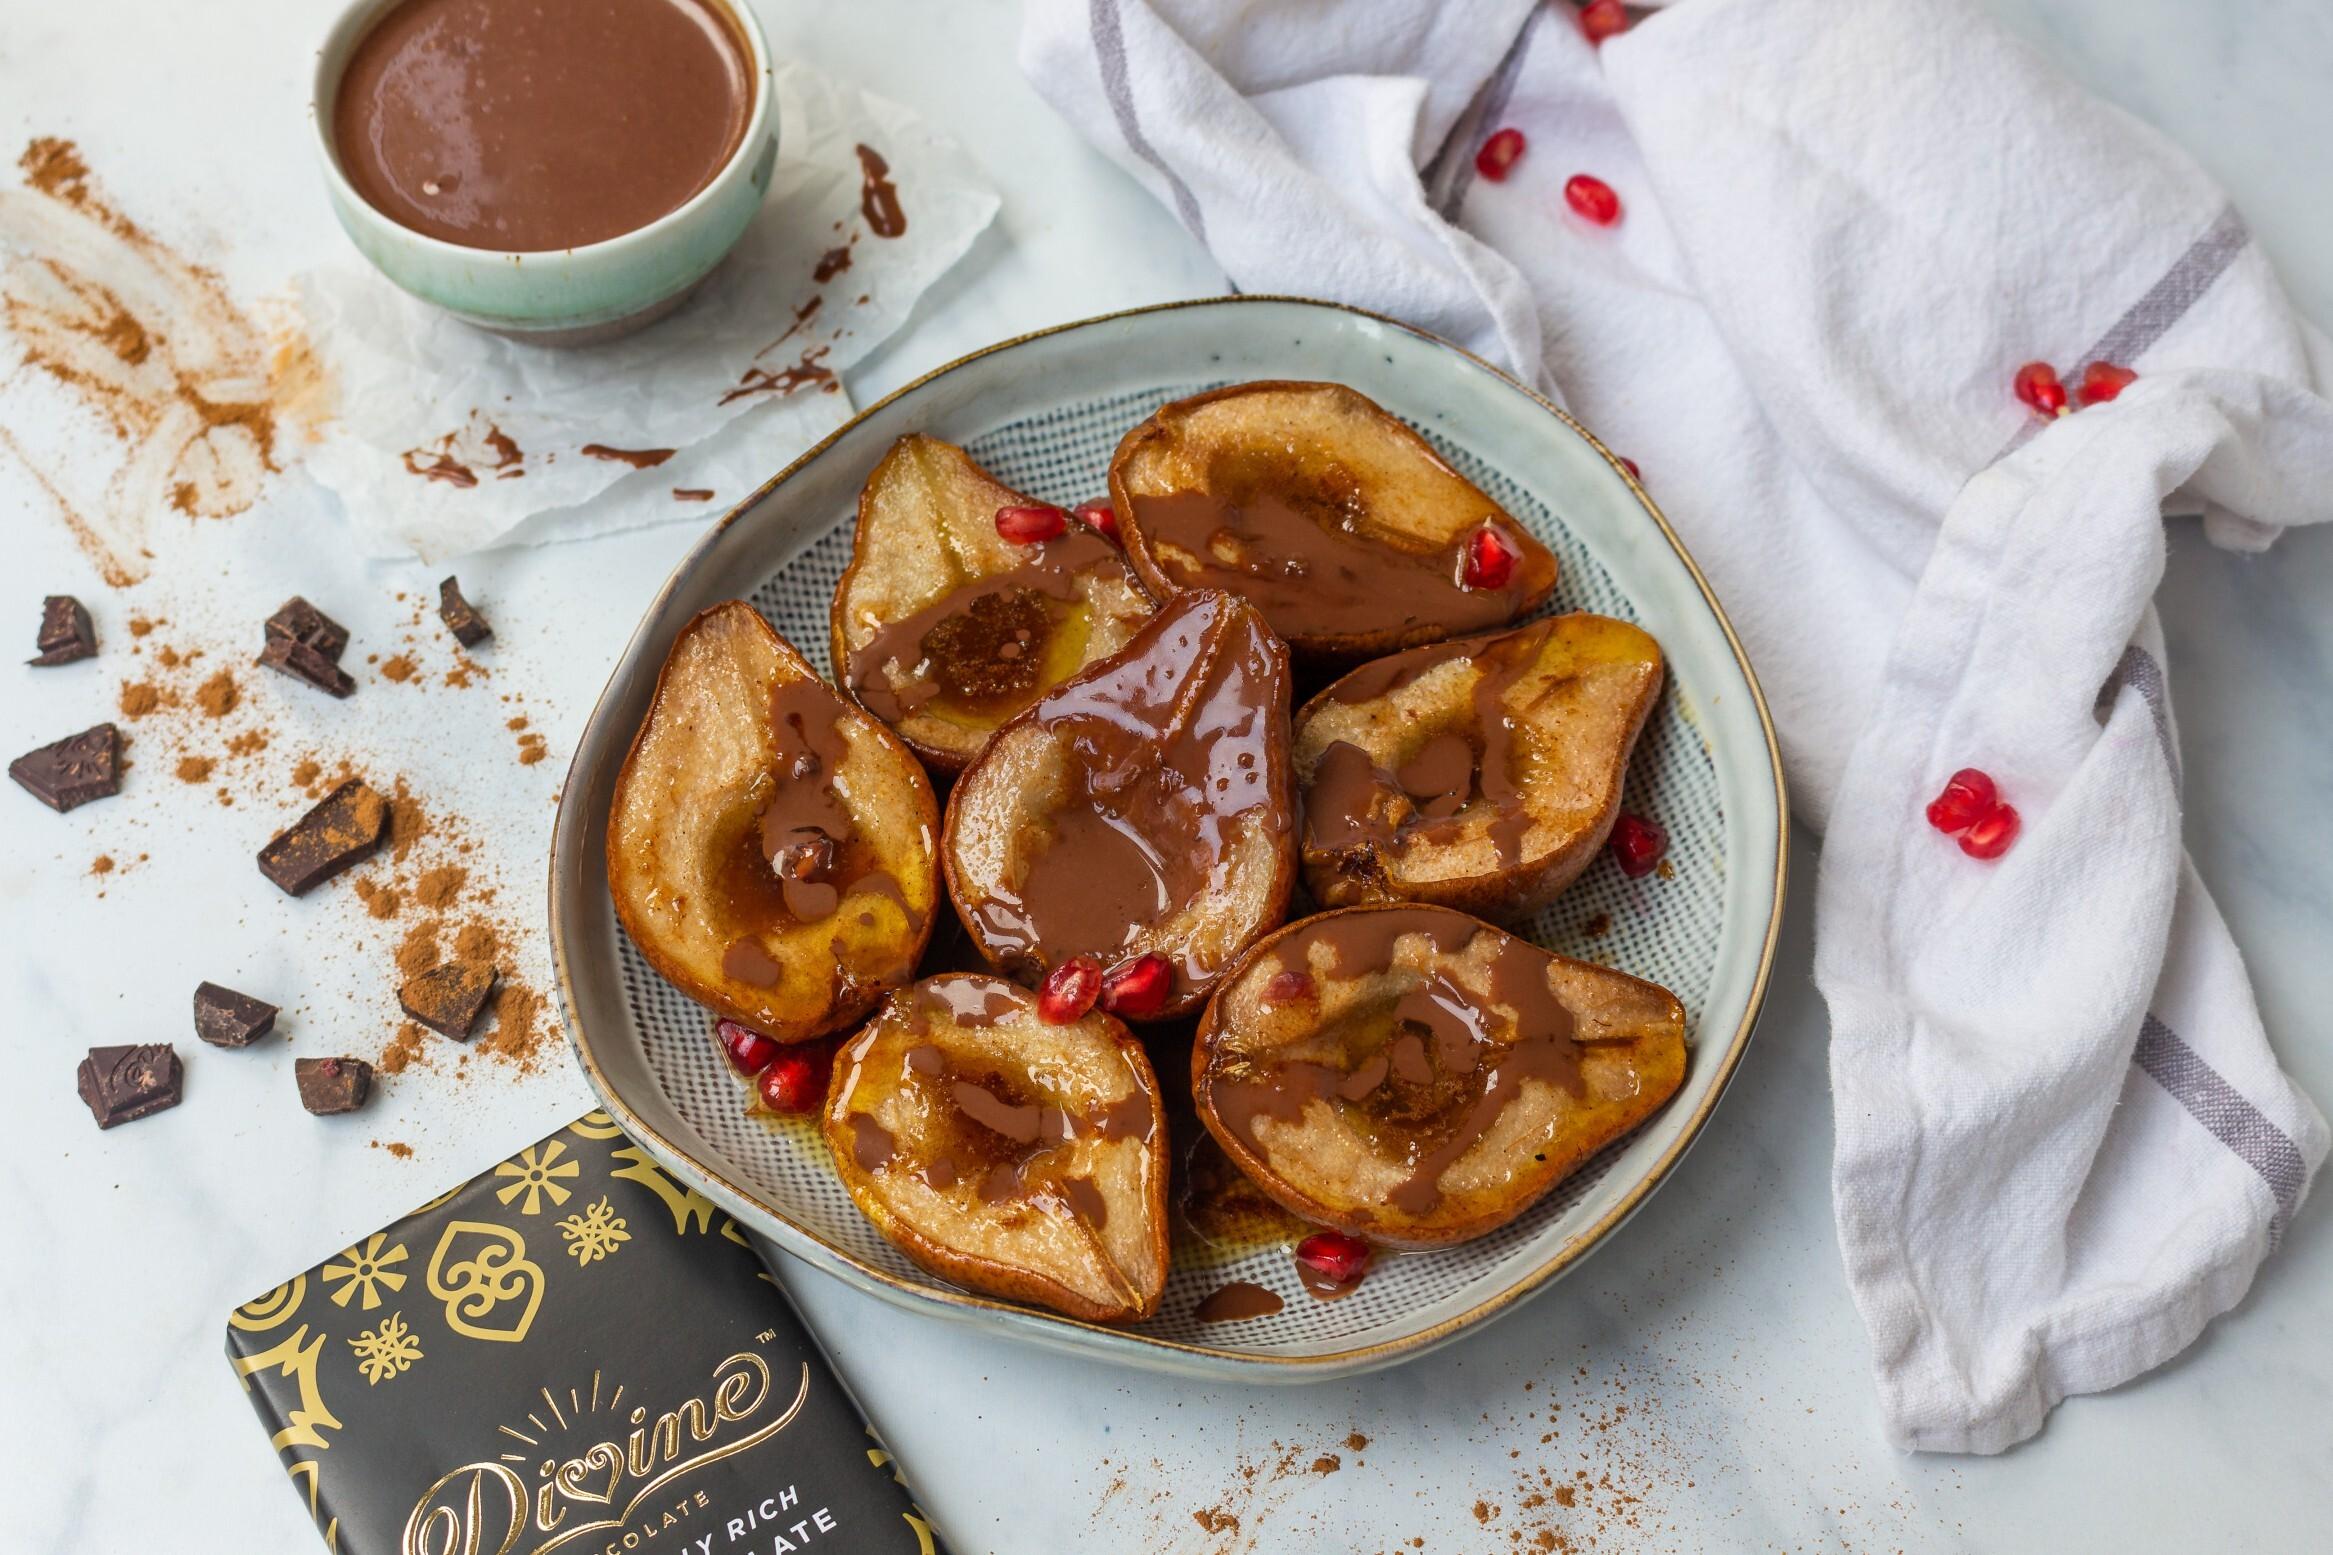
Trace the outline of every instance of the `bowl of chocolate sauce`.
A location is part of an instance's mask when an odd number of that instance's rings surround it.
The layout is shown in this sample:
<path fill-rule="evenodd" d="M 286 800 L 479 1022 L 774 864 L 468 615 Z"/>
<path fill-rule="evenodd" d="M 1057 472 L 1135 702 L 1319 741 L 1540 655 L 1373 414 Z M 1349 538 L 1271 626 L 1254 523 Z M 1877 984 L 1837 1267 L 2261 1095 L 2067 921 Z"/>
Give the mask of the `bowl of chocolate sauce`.
<path fill-rule="evenodd" d="M 330 200 L 341 225 L 368 260 L 405 291 L 481 327 L 542 344 L 582 344 L 635 330 L 678 307 L 742 236 L 767 191 L 777 146 L 767 41 L 744 0 L 358 0 L 341 13 L 319 52 L 312 109 Z"/>

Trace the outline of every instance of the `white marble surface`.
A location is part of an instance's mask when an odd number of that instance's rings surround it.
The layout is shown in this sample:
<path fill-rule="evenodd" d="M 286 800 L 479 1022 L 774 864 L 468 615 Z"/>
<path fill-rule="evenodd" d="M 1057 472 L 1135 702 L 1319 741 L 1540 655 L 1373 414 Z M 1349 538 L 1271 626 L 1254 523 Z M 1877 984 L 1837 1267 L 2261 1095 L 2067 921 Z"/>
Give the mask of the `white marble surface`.
<path fill-rule="evenodd" d="M 1807 981 L 1809 892 L 1798 894 L 1760 1038 L 1708 1134 L 1651 1208 L 1575 1276 L 1518 1314 L 1418 1365 L 1346 1383 L 1289 1390 L 1210 1388 L 1102 1369 L 920 1323 L 799 1269 L 790 1283 L 960 1551 L 1509 1550 L 1539 1535 L 1594 1549 L 2307 1549 L 2333 1515 L 2333 1210 L 2319 1194 L 2243 1306 L 2159 1375 L 2061 1410 L 2041 1439 L 1996 1461 L 1901 1457 L 1882 1444 L 1828 1220 L 1824 1014 Z M 530 925 L 557 776 L 606 663 L 690 532 L 683 526 L 469 561 L 461 574 L 498 623 L 493 682 L 469 693 L 370 682 L 349 705 L 245 679 L 275 737 L 227 807 L 170 777 L 168 740 L 147 738 L 124 796 L 61 819 L 1 793 L 0 1088 L 11 1104 L 0 1174 L 0 1449 L 10 1486 L 0 1548 L 53 1552 L 305 1550 L 313 1540 L 218 1351 L 227 1308 L 583 1110 L 588 1093 L 563 1061 L 534 1078 L 408 1072 L 355 1120 L 309 1120 L 290 1097 L 292 1055 L 377 1050 L 389 1027 L 384 931 L 334 902 L 277 899 L 251 874 L 248 851 L 297 806 L 283 778 L 299 752 L 350 753 L 462 813 L 505 916 Z M 298 85 L 323 4 L 12 3 L 0 11 L 0 146 L 69 134 L 124 206 L 253 297 L 281 295 L 288 273 L 338 245 L 307 166 Z M 2247 953 L 2286 1063 L 2321 1101 L 2332 1100 L 2333 844 L 2320 824 L 2333 778 L 2333 534 L 2300 535 L 2263 560 L 2219 556 L 2182 531 L 2163 602 L 2190 777 L 2190 840 Z M 757 0 L 777 47 L 900 97 L 964 140 L 1006 194 L 1000 223 L 850 386 L 863 400 L 991 339 L 1088 312 L 1219 289 L 1220 279 L 1176 225 L 1054 121 L 1014 73 L 1010 3 Z M 2333 323 L 2333 208 L 2323 197 L 2333 126 L 2333 19 L 2319 0 L 1991 0 L 1992 7 L 2087 81 L 2187 144 L 2229 187 L 2306 308 Z M 0 622 L 27 629 L 45 589 L 74 588 L 97 609 L 108 657 L 66 671 L 0 673 L 0 722 L 18 746 L 104 717 L 128 669 L 132 613 L 170 619 L 151 639 L 240 659 L 258 617 L 297 587 L 386 654 L 404 645 L 394 591 L 426 588 L 436 572 L 347 560 L 326 498 L 292 477 L 243 518 L 160 534 L 157 580 L 125 594 L 93 579 L 21 466 L 0 449 Z M 171 1114 L 99 1135 L 69 1091 L 83 1045 L 160 1038 L 189 1055 L 189 1102 Z M 208 976 L 287 1002 L 286 1041 L 238 1055 L 199 1048 L 185 1031 L 187 990 Z M 224 231 L 209 216 L 224 188 L 266 191 L 270 219 Z M 1521 1479 L 1589 1473 L 1571 1507 L 1522 1505 Z M 549 761 L 517 765 L 506 694 L 549 736 Z M 100 883 L 85 872 L 97 853 L 144 861 Z M 428 624 L 415 651 L 440 670 L 446 655 Z M 1194 1512 L 1236 1515 L 1240 1531 L 1208 1533 Z M 409 1141 L 410 1162 L 365 1145 Z"/>

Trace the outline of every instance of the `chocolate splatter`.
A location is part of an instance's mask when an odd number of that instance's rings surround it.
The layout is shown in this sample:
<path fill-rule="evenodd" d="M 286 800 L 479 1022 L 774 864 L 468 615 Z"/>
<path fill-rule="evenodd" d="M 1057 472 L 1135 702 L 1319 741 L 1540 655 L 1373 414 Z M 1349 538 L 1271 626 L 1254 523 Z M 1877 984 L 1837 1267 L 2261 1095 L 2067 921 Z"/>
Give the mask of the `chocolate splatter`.
<path fill-rule="evenodd" d="M 718 403 L 725 405 L 741 398 L 764 393 L 782 396 L 811 385 L 817 385 L 821 392 L 835 392 L 839 385 L 832 371 L 820 364 L 830 351 L 829 345 L 806 347 L 796 363 L 778 370 L 751 364 L 741 376 L 737 386 L 725 393 Z"/>
<path fill-rule="evenodd" d="M 856 151 L 862 170 L 862 211 L 870 230 L 878 237 L 889 239 L 901 236 L 907 228 L 907 220 L 901 205 L 897 189 L 888 177 L 889 169 L 885 159 L 871 147 L 859 143 Z"/>

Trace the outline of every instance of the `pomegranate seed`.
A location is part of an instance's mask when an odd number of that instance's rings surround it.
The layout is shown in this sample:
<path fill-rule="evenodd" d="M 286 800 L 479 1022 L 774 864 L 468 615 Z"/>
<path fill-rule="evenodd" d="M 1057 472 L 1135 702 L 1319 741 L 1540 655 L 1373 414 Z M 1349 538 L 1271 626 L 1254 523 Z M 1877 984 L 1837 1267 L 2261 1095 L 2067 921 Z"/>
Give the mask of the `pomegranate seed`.
<path fill-rule="evenodd" d="M 2096 361 L 2089 364 L 2084 371 L 2080 384 L 2080 399 L 2085 406 L 2113 401 L 2138 375 L 2131 370 L 2105 361 Z"/>
<path fill-rule="evenodd" d="M 1154 1013 L 1167 1003 L 1172 987 L 1172 970 L 1166 958 L 1156 953 L 1147 953 L 1122 962 L 1113 968 L 1103 977 L 1099 1000 L 1102 1006 L 1114 1014 L 1137 1017 Z"/>
<path fill-rule="evenodd" d="M 2050 416 L 2063 416 L 2068 410 L 2067 395 L 2053 367 L 2048 362 L 2030 362 L 2019 368 L 2013 378 L 2013 389 L 2017 398 L 2039 413 Z"/>
<path fill-rule="evenodd" d="M 1074 511 L 1076 517 L 1089 528 L 1106 538 L 1115 541 L 1119 539 L 1120 532 L 1113 504 L 1105 499 L 1080 504 Z"/>
<path fill-rule="evenodd" d="M 1495 590 L 1505 587 L 1513 577 L 1520 553 L 1510 540 L 1493 525 L 1484 524 L 1468 538 L 1460 580 L 1462 587 L 1471 590 Z"/>
<path fill-rule="evenodd" d="M 1960 839 L 1960 848 L 1970 856 L 1984 861 L 2000 858 L 2014 842 L 2021 828 L 2020 816 L 2012 805 L 2001 803 L 1994 806 L 1970 825 Z"/>
<path fill-rule="evenodd" d="M 1263 1000 L 1268 1004 L 1277 1005 L 1309 1001 L 1315 997 L 1317 992 L 1314 980 L 1308 972 L 1293 970 L 1282 970 L 1269 979 L 1263 991 Z"/>
<path fill-rule="evenodd" d="M 1331 1286 L 1349 1286 L 1360 1281 L 1367 1272 L 1372 1256 L 1371 1245 L 1355 1237 L 1337 1231 L 1322 1231 L 1308 1236 L 1298 1243 L 1294 1254 L 1296 1262 Z"/>
<path fill-rule="evenodd" d="M 1510 127 L 1497 130 L 1482 145 L 1475 160 L 1476 169 L 1481 176 L 1494 182 L 1503 181 L 1527 148 L 1523 132 Z"/>
<path fill-rule="evenodd" d="M 1584 32 L 1591 42 L 1599 45 L 1608 38 L 1626 30 L 1628 22 L 1621 0 L 1589 0 L 1580 13 L 1581 24 Z"/>
<path fill-rule="evenodd" d="M 716 1024 L 716 1034 L 732 1066 L 739 1074 L 750 1077 L 758 1074 L 768 1067 L 779 1051 L 779 1044 L 773 1039 L 733 1020 L 723 1019 Z"/>
<path fill-rule="evenodd" d="M 1668 840 L 1664 830 L 1656 823 L 1632 813 L 1623 813 L 1617 818 L 1608 843 L 1622 872 L 1629 877 L 1641 877 L 1654 870 L 1666 850 Z"/>
<path fill-rule="evenodd" d="M 827 1081 L 827 1074 L 808 1057 L 798 1053 L 785 1053 L 774 1058 L 760 1076 L 758 1090 L 761 1102 L 771 1111 L 783 1114 L 799 1114 L 815 1110 L 823 1099 Z"/>
<path fill-rule="evenodd" d="M 1587 221 L 1599 226 L 1609 226 L 1617 222 L 1621 215 L 1621 203 L 1615 191 L 1603 181 L 1585 173 L 1572 175 L 1564 187 L 1565 198 L 1571 209 Z"/>
<path fill-rule="evenodd" d="M 997 509 L 995 516 L 995 526 L 1000 536 L 1015 543 L 1027 544 L 1043 542 L 1060 536 L 1066 530 L 1066 516 L 1061 509 L 1049 506 L 1008 506 Z"/>
<path fill-rule="evenodd" d="M 2000 802 L 1995 782 L 1983 771 L 1971 768 L 1955 772 L 1936 799 L 1929 803 L 1926 813 L 1930 824 L 1940 831 L 1950 834 L 1965 830 Z"/>
<path fill-rule="evenodd" d="M 1063 1025 L 1082 1019 L 1093 1007 L 1101 991 L 1102 975 L 1098 962 L 1092 957 L 1077 957 L 1059 964 L 1047 975 L 1039 991 L 1039 1017 L 1048 1024 Z"/>
<path fill-rule="evenodd" d="M 1623 455 L 1618 457 L 1621 464 L 1627 471 L 1631 478 L 1641 484 L 1642 480 L 1641 469 L 1634 460 Z"/>

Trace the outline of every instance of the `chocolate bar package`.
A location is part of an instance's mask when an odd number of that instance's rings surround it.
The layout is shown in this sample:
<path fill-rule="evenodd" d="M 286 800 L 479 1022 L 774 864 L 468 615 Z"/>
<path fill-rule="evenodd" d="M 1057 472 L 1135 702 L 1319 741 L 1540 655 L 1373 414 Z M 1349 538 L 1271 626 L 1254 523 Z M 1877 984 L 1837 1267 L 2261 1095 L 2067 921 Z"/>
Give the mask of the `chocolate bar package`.
<path fill-rule="evenodd" d="M 348 1555 L 763 1555 L 818 1551 L 935 1555 L 941 1546 L 879 1443 L 738 1227 L 706 1197 L 676 1182 L 596 1111 L 231 1313 L 228 1356 L 326 1546 Z"/>

